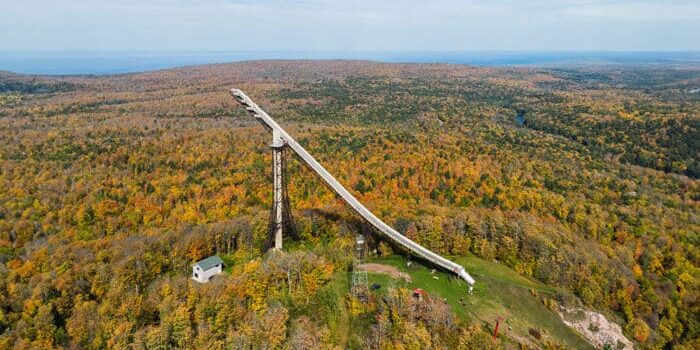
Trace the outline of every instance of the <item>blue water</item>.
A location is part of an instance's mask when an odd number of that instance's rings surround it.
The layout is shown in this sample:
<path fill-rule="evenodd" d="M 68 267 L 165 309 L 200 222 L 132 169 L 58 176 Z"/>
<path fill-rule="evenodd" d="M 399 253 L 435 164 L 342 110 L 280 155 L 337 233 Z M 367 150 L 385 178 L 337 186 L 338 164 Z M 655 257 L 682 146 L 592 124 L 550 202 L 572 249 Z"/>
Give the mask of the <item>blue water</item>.
<path fill-rule="evenodd" d="M 0 70 L 28 74 L 72 75 L 79 74 L 111 74 L 128 73 L 195 65 L 265 59 L 351 59 L 390 62 L 423 63 L 450 63 L 486 66 L 579 64 L 583 63 L 600 64 L 627 64 L 632 63 L 655 64 L 691 62 L 700 63 L 700 52 L 530 52 L 496 51 L 444 52 L 254 52 L 247 52 L 104 52 L 0 52 Z"/>

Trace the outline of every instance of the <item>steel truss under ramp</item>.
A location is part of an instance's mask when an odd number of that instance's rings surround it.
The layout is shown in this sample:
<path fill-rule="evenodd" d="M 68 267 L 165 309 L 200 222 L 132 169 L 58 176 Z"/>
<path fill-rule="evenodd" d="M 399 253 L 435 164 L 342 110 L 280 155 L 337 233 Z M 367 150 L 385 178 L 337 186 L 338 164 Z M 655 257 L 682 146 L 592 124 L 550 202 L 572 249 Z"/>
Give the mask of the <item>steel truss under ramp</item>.
<path fill-rule="evenodd" d="M 475 281 L 464 267 L 435 253 L 404 236 L 381 220 L 365 207 L 293 138 L 272 118 L 239 89 L 232 89 L 231 93 L 237 101 L 243 105 L 267 130 L 273 132 L 273 149 L 281 143 L 287 146 L 299 156 L 303 162 L 325 182 L 356 212 L 380 232 L 418 256 L 429 261 L 434 264 L 454 273 L 468 283 L 470 292 Z M 280 225 L 279 235 L 281 240 L 281 228 L 282 210 L 277 209 Z M 279 197 L 275 196 L 276 201 L 282 202 L 281 192 Z"/>
<path fill-rule="evenodd" d="M 265 250 L 274 249 L 281 250 L 283 241 L 283 232 L 292 236 L 296 240 L 300 239 L 293 221 L 288 192 L 288 173 L 286 170 L 286 148 L 284 142 L 280 139 L 276 139 L 271 146 L 273 154 L 272 158 L 273 162 L 273 204 L 271 209 L 268 227 L 268 235 L 265 247 Z"/>

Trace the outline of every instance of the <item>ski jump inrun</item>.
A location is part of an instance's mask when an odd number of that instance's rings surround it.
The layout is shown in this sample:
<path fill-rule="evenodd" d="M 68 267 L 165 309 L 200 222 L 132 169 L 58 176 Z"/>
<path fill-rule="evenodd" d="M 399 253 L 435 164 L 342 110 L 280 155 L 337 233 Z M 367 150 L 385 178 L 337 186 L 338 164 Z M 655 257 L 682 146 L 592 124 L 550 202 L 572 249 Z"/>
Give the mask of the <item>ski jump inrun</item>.
<path fill-rule="evenodd" d="M 470 294 L 475 282 L 471 275 L 466 271 L 464 267 L 429 250 L 404 236 L 381 220 L 364 206 L 293 138 L 274 120 L 261 108 L 239 89 L 232 89 L 231 93 L 237 101 L 245 107 L 267 130 L 272 132 L 273 138 L 272 142 L 274 171 L 273 181 L 274 185 L 274 197 L 272 217 L 275 249 L 282 249 L 282 234 L 284 210 L 289 208 L 283 208 L 284 202 L 282 184 L 282 148 L 289 147 L 311 169 L 325 182 L 356 212 L 380 232 L 418 256 L 455 274 L 467 282 Z"/>

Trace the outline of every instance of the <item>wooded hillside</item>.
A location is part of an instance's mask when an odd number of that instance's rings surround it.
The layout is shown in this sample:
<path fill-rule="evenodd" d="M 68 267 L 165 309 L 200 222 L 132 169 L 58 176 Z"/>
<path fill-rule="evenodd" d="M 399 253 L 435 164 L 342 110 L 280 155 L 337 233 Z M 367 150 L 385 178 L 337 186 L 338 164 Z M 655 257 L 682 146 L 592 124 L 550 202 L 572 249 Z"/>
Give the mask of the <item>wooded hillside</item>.
<path fill-rule="evenodd" d="M 563 297 L 554 302 L 579 304 L 603 312 L 621 323 L 626 335 L 644 349 L 689 349 L 698 348 L 700 279 L 700 66 L 560 68 L 479 68 L 449 65 L 408 65 L 342 61 L 264 61 L 194 67 L 127 75 L 95 77 L 31 77 L 0 73 L 0 348 L 207 348 L 480 348 L 492 343 L 485 327 L 458 317 L 438 297 L 430 301 L 436 316 L 429 320 L 411 314 L 409 291 L 398 288 L 366 306 L 336 289 L 334 281 L 348 270 L 355 232 L 371 232 L 320 181 L 296 161 L 290 161 L 290 195 L 302 241 L 289 243 L 291 253 L 281 256 L 263 255 L 271 196 L 270 136 L 231 99 L 228 89 L 241 88 L 286 128 L 367 207 L 404 234 L 440 254 L 477 257 L 498 262 L 525 276 L 576 294 L 575 302 Z M 204 286 L 189 280 L 192 262 L 218 253 L 228 265 L 227 273 Z M 377 255 L 406 254 L 370 233 L 371 248 Z M 554 348 L 562 344 L 531 338 L 533 345 Z M 511 349 L 516 339 L 496 344 Z"/>

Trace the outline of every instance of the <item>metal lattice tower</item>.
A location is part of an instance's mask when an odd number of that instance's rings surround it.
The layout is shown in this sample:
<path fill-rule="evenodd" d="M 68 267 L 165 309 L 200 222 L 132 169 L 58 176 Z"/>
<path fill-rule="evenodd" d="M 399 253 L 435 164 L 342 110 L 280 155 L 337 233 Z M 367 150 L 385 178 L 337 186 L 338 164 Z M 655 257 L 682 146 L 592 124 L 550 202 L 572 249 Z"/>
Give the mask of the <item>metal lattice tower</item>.
<path fill-rule="evenodd" d="M 295 240 L 299 238 L 292 218 L 289 198 L 287 190 L 288 184 L 288 175 L 286 170 L 285 153 L 286 144 L 278 131 L 273 131 L 273 141 L 270 146 L 272 150 L 273 174 L 273 203 L 270 215 L 268 234 L 268 238 L 266 244 L 266 249 L 272 248 L 276 250 L 281 250 L 283 246 L 283 233 L 287 231 Z"/>
<path fill-rule="evenodd" d="M 360 299 L 366 299 L 368 295 L 368 282 L 367 273 L 365 265 L 365 259 L 366 249 L 365 240 L 363 235 L 357 235 L 356 240 L 353 264 L 352 280 L 351 293 Z"/>

